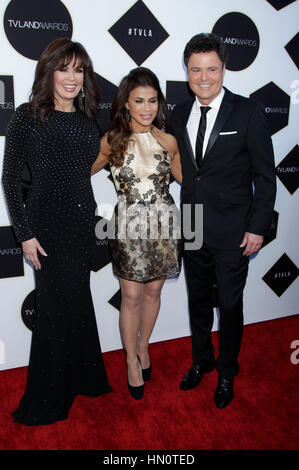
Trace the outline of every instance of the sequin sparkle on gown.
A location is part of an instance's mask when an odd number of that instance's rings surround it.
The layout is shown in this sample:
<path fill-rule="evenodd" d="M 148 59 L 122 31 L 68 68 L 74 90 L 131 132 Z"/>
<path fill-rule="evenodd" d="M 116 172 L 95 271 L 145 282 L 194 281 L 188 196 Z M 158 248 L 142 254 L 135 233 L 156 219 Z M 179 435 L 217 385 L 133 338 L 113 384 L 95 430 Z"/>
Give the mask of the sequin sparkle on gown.
<path fill-rule="evenodd" d="M 42 268 L 35 272 L 36 282 L 36 314 L 33 331 L 26 389 L 18 408 L 13 414 L 15 421 L 28 425 L 47 424 L 66 418 L 72 402 L 77 394 L 94 396 L 111 391 L 103 362 L 90 288 L 90 270 L 92 253 L 95 245 L 95 204 L 90 178 L 91 166 L 99 152 L 99 136 L 95 125 L 81 112 L 52 111 L 42 125 L 27 113 L 27 105 L 21 105 L 14 114 L 8 126 L 3 169 L 3 180 L 9 211 L 18 240 L 23 241 L 36 237 L 48 256 L 38 255 Z M 32 175 L 32 185 L 24 208 L 20 182 L 25 161 L 29 164 Z"/>

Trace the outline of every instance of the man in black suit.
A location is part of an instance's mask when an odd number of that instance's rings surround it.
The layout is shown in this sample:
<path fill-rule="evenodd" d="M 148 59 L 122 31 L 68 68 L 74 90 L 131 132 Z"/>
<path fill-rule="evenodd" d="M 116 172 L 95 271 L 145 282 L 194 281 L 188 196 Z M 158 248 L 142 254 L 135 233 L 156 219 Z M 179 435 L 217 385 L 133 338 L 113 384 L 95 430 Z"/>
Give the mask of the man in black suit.
<path fill-rule="evenodd" d="M 203 374 L 211 371 L 216 367 L 219 374 L 217 388 L 214 397 L 215 406 L 225 408 L 233 398 L 233 380 L 239 371 L 238 359 L 243 327 L 243 295 L 248 269 L 249 256 L 259 250 L 272 218 L 276 189 L 275 165 L 271 138 L 265 118 L 262 105 L 250 99 L 232 93 L 223 87 L 223 80 L 227 58 L 226 48 L 217 35 L 202 33 L 192 38 L 186 46 L 184 56 L 190 87 L 196 96 L 194 100 L 179 105 L 173 113 L 171 121 L 172 132 L 178 141 L 181 158 L 183 177 L 181 195 L 183 214 L 187 206 L 192 209 L 191 220 L 196 234 L 200 228 L 194 212 L 198 204 L 203 204 L 203 242 L 200 248 L 185 245 L 184 260 L 188 290 L 192 344 L 193 365 L 184 376 L 179 387 L 183 390 L 190 390 L 198 385 Z M 213 285 L 216 281 L 220 316 L 220 333 L 219 356 L 215 362 L 211 334 L 213 323 Z"/>

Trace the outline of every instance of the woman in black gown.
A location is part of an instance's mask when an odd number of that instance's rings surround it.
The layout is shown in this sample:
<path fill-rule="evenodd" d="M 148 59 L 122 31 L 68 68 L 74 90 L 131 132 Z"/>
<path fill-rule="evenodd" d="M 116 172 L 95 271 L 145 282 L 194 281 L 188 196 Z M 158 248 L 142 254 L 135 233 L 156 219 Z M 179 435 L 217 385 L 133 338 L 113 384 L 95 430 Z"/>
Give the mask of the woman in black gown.
<path fill-rule="evenodd" d="M 26 390 L 17 410 L 13 413 L 14 421 L 28 425 L 48 424 L 67 418 L 72 402 L 77 394 L 94 397 L 111 391 L 103 361 L 90 289 L 90 270 L 92 253 L 95 242 L 94 226 L 96 205 L 90 179 L 91 167 L 99 152 L 100 142 L 98 130 L 94 118 L 98 105 L 98 92 L 91 61 L 84 48 L 80 44 L 61 37 L 50 43 L 41 56 L 37 66 L 30 102 L 22 105 L 15 112 L 8 126 L 3 167 L 3 183 L 14 230 L 26 257 L 35 266 L 36 278 L 36 319 L 33 331 Z M 22 200 L 21 175 L 25 161 L 29 165 L 32 175 L 32 184 L 25 208 Z"/>

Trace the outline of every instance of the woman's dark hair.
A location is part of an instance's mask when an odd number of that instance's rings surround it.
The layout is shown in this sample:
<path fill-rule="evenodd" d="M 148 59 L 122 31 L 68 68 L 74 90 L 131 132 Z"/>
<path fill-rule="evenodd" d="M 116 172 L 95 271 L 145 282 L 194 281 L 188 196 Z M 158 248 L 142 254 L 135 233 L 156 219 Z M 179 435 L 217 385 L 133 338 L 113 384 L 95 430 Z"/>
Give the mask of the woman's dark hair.
<path fill-rule="evenodd" d="M 211 33 L 200 33 L 191 38 L 191 40 L 187 44 L 184 51 L 184 62 L 187 68 L 191 54 L 195 53 L 208 52 L 215 51 L 221 61 L 223 66 L 225 66 L 227 62 L 228 54 L 226 46 L 222 41 L 220 37 L 215 34 Z"/>
<path fill-rule="evenodd" d="M 73 42 L 67 38 L 59 38 L 49 43 L 41 55 L 36 67 L 35 76 L 30 97 L 29 108 L 34 117 L 39 117 L 42 122 L 55 107 L 54 100 L 54 71 L 75 61 L 79 66 L 83 67 L 84 75 L 84 81 L 83 83 L 85 98 L 80 91 L 74 101 L 74 106 L 78 109 L 86 114 L 89 118 L 94 119 L 99 106 L 99 92 L 93 68 L 92 62 L 84 47 L 79 42 Z"/>
<path fill-rule="evenodd" d="M 117 167 L 122 166 L 124 159 L 124 155 L 127 149 L 130 138 L 132 134 L 132 130 L 129 123 L 130 118 L 125 105 L 128 101 L 130 92 L 137 87 L 153 87 L 157 92 L 158 96 L 158 113 L 152 124 L 158 128 L 169 132 L 169 123 L 167 111 L 167 105 L 159 84 L 159 80 L 151 70 L 143 67 L 139 67 L 130 71 L 130 73 L 122 79 L 117 92 L 112 103 L 111 122 L 109 129 L 107 140 L 111 150 L 110 159 L 111 163 Z"/>

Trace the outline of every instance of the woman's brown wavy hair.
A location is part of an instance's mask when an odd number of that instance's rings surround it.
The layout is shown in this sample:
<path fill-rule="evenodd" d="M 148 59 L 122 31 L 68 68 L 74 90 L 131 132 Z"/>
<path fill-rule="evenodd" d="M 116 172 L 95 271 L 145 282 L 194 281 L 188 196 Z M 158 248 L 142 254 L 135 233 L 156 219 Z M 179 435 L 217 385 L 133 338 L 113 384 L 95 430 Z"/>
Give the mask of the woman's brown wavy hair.
<path fill-rule="evenodd" d="M 74 61 L 83 68 L 84 74 L 84 81 L 83 83 L 85 98 L 80 91 L 74 101 L 74 106 L 78 109 L 86 114 L 89 118 L 94 120 L 99 106 L 99 92 L 93 68 L 92 62 L 84 47 L 79 42 L 74 42 L 67 38 L 59 38 L 49 43 L 41 55 L 36 67 L 35 76 L 29 103 L 30 110 L 33 116 L 40 118 L 42 122 L 55 107 L 54 100 L 54 71 Z"/>
<path fill-rule="evenodd" d="M 132 134 L 132 130 L 130 126 L 130 117 L 125 105 L 128 101 L 130 92 L 137 87 L 152 87 L 158 92 L 158 113 L 153 123 L 157 128 L 162 129 L 167 133 L 169 130 L 169 123 L 167 111 L 167 104 L 160 88 L 159 81 L 155 74 L 150 70 L 144 67 L 139 67 L 130 71 L 130 73 L 122 79 L 112 104 L 111 120 L 112 120 L 108 133 L 107 139 L 111 152 L 109 157 L 112 164 L 117 167 L 122 167 L 124 160 L 124 155 L 127 149 L 130 138 Z"/>

